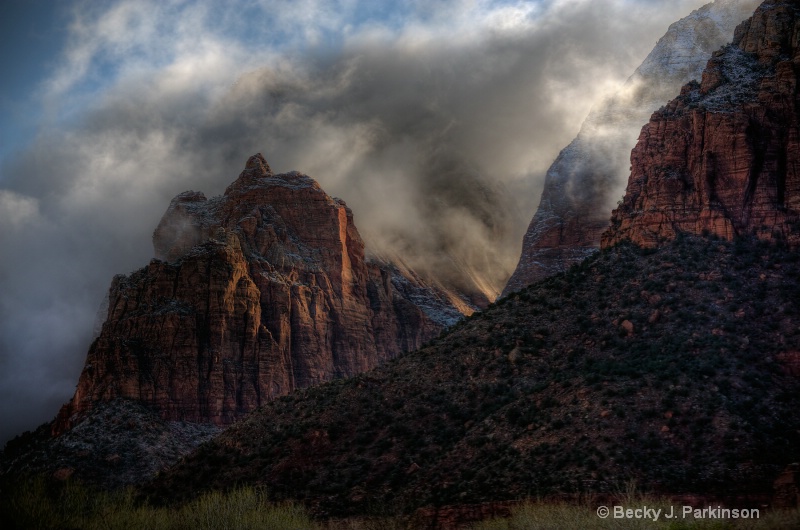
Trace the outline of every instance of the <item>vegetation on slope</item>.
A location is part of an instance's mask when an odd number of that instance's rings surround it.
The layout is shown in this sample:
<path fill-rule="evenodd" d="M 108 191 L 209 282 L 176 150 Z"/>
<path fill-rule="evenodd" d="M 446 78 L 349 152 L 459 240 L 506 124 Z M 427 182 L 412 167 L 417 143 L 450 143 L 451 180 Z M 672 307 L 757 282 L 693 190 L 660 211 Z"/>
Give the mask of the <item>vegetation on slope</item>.
<path fill-rule="evenodd" d="M 154 497 L 174 499 L 241 484 L 266 484 L 274 498 L 306 501 L 317 515 L 408 513 L 421 506 L 469 503 L 565 493 L 603 492 L 632 477 L 653 493 L 721 495 L 770 494 L 772 481 L 787 463 L 800 459 L 800 385 L 786 363 L 800 348 L 800 263 L 797 252 L 748 240 L 731 243 L 699 238 L 682 238 L 655 251 L 624 244 L 602 252 L 564 273 L 507 297 L 421 349 L 367 374 L 298 392 L 269 404 L 192 454 L 147 490 Z"/>
<path fill-rule="evenodd" d="M 47 476 L 70 477 L 108 490 L 141 483 L 151 479 L 158 471 L 175 463 L 178 459 L 222 431 L 215 425 L 163 420 L 155 411 L 134 400 L 118 398 L 108 402 L 100 403 L 81 418 L 72 429 L 56 437 L 51 434 L 52 423 L 44 424 L 32 432 L 26 432 L 9 441 L 0 455 L 0 488 L 25 476 Z"/>

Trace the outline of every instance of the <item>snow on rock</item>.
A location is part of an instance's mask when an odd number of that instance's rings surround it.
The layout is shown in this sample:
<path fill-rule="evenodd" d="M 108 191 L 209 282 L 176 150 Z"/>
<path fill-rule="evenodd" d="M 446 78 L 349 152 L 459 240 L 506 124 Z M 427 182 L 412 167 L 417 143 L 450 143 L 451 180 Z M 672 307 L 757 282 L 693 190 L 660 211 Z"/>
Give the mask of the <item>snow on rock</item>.
<path fill-rule="evenodd" d="M 630 166 L 630 153 L 636 142 L 642 127 L 653 112 L 679 93 L 681 86 L 694 79 L 699 79 L 712 53 L 731 40 L 737 25 L 752 14 L 761 0 L 717 0 L 694 11 L 690 15 L 671 25 L 644 61 L 618 92 L 595 107 L 584 122 L 576 139 L 562 151 L 547 172 L 540 204 L 523 241 L 523 249 L 517 268 L 503 291 L 503 296 L 556 272 L 564 270 L 599 247 L 601 233 L 607 228 L 612 209 L 624 192 Z M 732 60 L 726 74 L 743 81 L 748 80 L 749 63 Z M 730 94 L 721 92 L 707 99 L 706 105 L 721 105 Z"/>

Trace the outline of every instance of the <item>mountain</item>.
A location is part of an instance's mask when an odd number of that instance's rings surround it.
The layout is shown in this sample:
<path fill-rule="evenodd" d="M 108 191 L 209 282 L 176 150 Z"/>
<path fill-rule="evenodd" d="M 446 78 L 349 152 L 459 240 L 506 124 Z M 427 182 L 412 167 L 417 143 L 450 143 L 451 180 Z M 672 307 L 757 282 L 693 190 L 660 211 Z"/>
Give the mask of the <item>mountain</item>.
<path fill-rule="evenodd" d="M 193 191 L 176 197 L 156 230 L 154 242 L 159 259 L 137 273 L 116 279 L 109 294 L 109 317 L 93 347 L 77 393 L 55 427 L 74 426 L 54 439 L 45 428 L 9 443 L 1 461 L 6 478 L 43 468 L 60 476 L 124 471 L 128 449 L 148 459 L 138 444 L 164 443 L 176 455 L 192 449 L 191 426 L 182 417 L 225 424 L 246 406 L 259 406 L 222 432 L 194 431 L 204 442 L 168 470 L 166 459 L 136 475 L 135 481 L 161 472 L 139 492 L 165 503 L 248 484 L 263 485 L 272 499 L 304 501 L 317 517 L 436 513 L 440 507 L 531 498 L 586 499 L 585 494 L 610 495 L 634 480 L 645 492 L 744 507 L 769 504 L 774 482 L 800 455 L 800 259 L 796 243 L 800 226 L 795 220 L 796 90 L 800 69 L 794 67 L 800 1 L 767 0 L 736 33 L 734 43 L 712 57 L 699 83 L 691 83 L 642 130 L 626 195 L 603 239 L 603 248 L 569 269 L 535 283 L 448 327 L 414 352 L 388 354 L 425 337 L 408 334 L 404 319 L 441 326 L 454 312 L 445 293 L 427 288 L 402 268 L 368 261 L 345 204 L 324 194 L 309 177 L 295 173 L 275 175 L 257 154 L 224 196 L 208 200 Z M 388 355 L 374 369 L 347 377 L 337 377 L 369 360 L 352 340 L 339 350 L 342 337 L 369 340 Z M 311 373 L 295 356 L 311 351 L 335 379 L 301 388 L 296 380 Z M 293 393 L 252 401 L 250 388 L 263 381 L 295 381 Z M 252 363 L 254 352 L 283 353 L 288 376 Z M 299 329 L 325 348 L 293 350 L 294 338 Z"/>
<path fill-rule="evenodd" d="M 208 199 L 200 192 L 186 192 L 175 197 L 154 232 L 153 242 L 157 259 L 130 275 L 114 277 L 108 296 L 108 315 L 99 335 L 92 344 L 73 399 L 61 409 L 52 431 L 58 435 L 77 423 L 95 404 L 121 398 L 133 399 L 156 410 L 164 420 L 229 424 L 259 406 L 290 391 L 369 370 L 405 351 L 416 349 L 472 309 L 455 295 L 429 286 L 409 270 L 367 258 L 352 214 L 343 201 L 328 196 L 311 177 L 298 173 L 274 174 L 261 154 L 251 157 L 237 180 L 219 197 Z"/>
<path fill-rule="evenodd" d="M 608 221 L 613 205 L 622 194 L 625 179 L 629 173 L 629 157 L 642 125 L 651 114 L 677 93 L 681 86 L 693 79 L 699 79 L 710 54 L 729 41 L 737 24 L 749 16 L 758 4 L 757 0 L 715 0 L 672 25 L 620 91 L 595 107 L 586 119 L 577 137 L 559 155 L 547 172 L 540 203 L 524 237 L 522 253 L 515 271 L 502 293 L 506 295 L 542 278 L 566 269 L 597 251 L 602 233 L 608 226 Z"/>
<path fill-rule="evenodd" d="M 261 153 L 248 159 L 245 169 L 221 196 L 208 199 L 200 192 L 187 191 L 174 198 L 152 235 L 156 259 L 131 275 L 114 277 L 108 296 L 105 320 L 89 350 L 73 399 L 63 406 L 55 420 L 8 442 L 0 460 L 0 476 L 3 480 L 22 475 L 42 473 L 61 479 L 72 477 L 108 488 L 141 483 L 261 405 L 297 389 L 364 372 L 422 344 L 475 309 L 456 292 L 426 282 L 404 264 L 368 256 L 345 202 L 327 195 L 311 177 L 298 173 L 274 174 Z"/>
<path fill-rule="evenodd" d="M 800 69 L 794 66 L 800 21 L 800 1 L 766 0 L 737 31 L 733 44 L 711 57 L 700 83 L 691 83 L 645 127 L 634 153 L 634 165 L 625 198 L 604 238 L 604 248 L 567 271 L 537 282 L 461 322 L 420 350 L 402 356 L 368 373 L 304 390 L 269 403 L 195 451 L 144 490 L 155 498 L 189 498 L 206 489 L 224 489 L 243 483 L 266 485 L 275 499 L 303 499 L 319 517 L 377 513 L 411 514 L 444 506 L 535 497 L 608 494 L 632 479 L 647 491 L 701 502 L 759 506 L 770 502 L 774 482 L 800 455 L 800 259 L 796 245 L 800 227 L 794 220 L 797 87 Z"/>
<path fill-rule="evenodd" d="M 700 81 L 691 83 L 683 88 L 680 96 L 655 113 L 642 131 L 638 143 L 631 156 L 632 170 L 625 197 L 613 214 L 609 230 L 603 234 L 602 243 L 606 247 L 622 240 L 630 240 L 642 246 L 654 246 L 681 233 L 709 233 L 728 239 L 751 233 L 760 238 L 783 240 L 796 247 L 800 241 L 800 109 L 797 88 L 800 63 L 797 23 L 799 2 L 770 2 L 763 3 L 750 19 L 737 28 L 733 43 L 714 53 Z"/>

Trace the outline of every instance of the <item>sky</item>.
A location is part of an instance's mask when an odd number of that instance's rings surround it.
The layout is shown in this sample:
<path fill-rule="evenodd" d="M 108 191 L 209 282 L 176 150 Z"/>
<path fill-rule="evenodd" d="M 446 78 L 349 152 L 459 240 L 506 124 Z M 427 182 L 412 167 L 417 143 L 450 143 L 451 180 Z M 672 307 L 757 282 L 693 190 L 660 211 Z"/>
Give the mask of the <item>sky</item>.
<path fill-rule="evenodd" d="M 277 173 L 296 170 L 313 176 L 328 193 L 346 200 L 369 250 L 378 256 L 400 256 L 416 269 L 458 285 L 467 278 L 489 297 L 501 290 L 518 259 L 523 233 L 537 205 L 545 170 L 578 131 L 591 106 L 619 88 L 670 25 L 706 2 L 702 0 L 460 0 L 388 2 L 353 0 L 107 0 L 3 0 L 0 7 L 0 249 L 0 442 L 51 419 L 73 392 L 97 323 L 98 309 L 115 274 L 128 274 L 153 259 L 152 232 L 173 196 L 190 188 L 215 196 L 239 175 L 248 156 L 261 151 Z"/>

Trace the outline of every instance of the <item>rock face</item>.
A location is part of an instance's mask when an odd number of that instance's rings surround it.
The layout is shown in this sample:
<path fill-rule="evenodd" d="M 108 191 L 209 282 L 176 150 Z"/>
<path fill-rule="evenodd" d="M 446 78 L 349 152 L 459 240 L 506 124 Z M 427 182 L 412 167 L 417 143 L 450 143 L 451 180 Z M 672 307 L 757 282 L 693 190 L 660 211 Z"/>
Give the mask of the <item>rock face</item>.
<path fill-rule="evenodd" d="M 298 173 L 274 174 L 261 154 L 250 157 L 244 171 L 222 196 L 208 199 L 200 192 L 185 192 L 174 198 L 152 236 L 157 260 L 128 276 L 115 276 L 110 289 L 107 320 L 92 345 L 73 400 L 63 407 L 52 429 L 56 434 L 70 427 L 79 416 L 97 403 L 128 397 L 155 408 L 164 419 L 227 424 L 277 396 L 327 380 L 363 372 L 407 350 L 414 349 L 472 309 L 455 296 L 430 287 L 410 272 L 368 259 L 351 213 L 343 201 L 328 196 L 312 178 Z"/>
<path fill-rule="evenodd" d="M 768 0 L 761 5 L 750 19 L 737 28 L 733 42 L 714 54 L 703 73 L 702 82 L 693 82 L 683 87 L 680 96 L 655 113 L 641 132 L 638 143 L 631 156 L 632 170 L 624 200 L 612 215 L 611 227 L 601 237 L 604 248 L 626 239 L 648 248 L 674 238 L 680 233 L 710 233 L 729 240 L 738 235 L 752 233 L 763 239 L 781 239 L 794 246 L 800 243 L 800 99 L 797 88 L 800 71 L 800 1 Z"/>
<path fill-rule="evenodd" d="M 698 79 L 711 53 L 730 40 L 736 25 L 749 16 L 758 4 L 758 0 L 716 0 L 673 24 L 621 90 L 593 110 L 586 119 L 576 139 L 562 151 L 547 172 L 541 201 L 524 238 L 521 258 L 503 293 L 508 294 L 545 277 L 564 270 L 597 250 L 602 232 L 608 227 L 608 220 L 614 203 L 623 193 L 625 180 L 629 172 L 629 157 L 642 125 L 652 113 L 677 93 L 682 85 L 693 79 Z"/>

